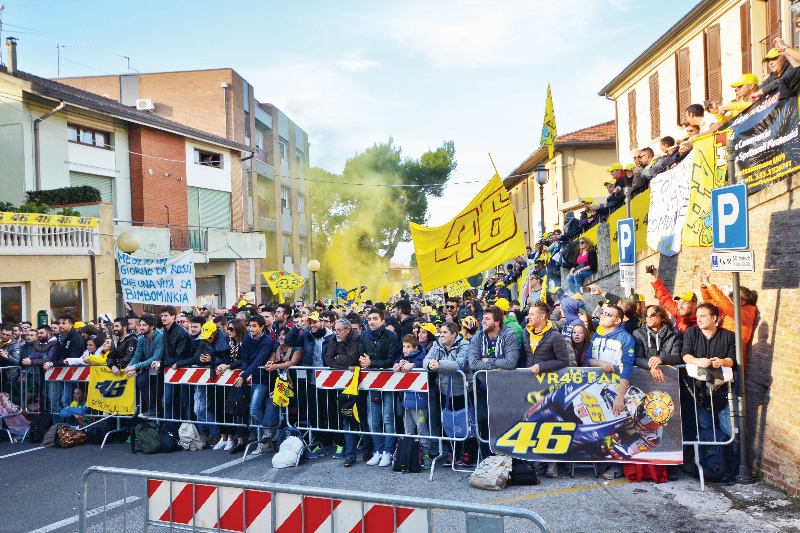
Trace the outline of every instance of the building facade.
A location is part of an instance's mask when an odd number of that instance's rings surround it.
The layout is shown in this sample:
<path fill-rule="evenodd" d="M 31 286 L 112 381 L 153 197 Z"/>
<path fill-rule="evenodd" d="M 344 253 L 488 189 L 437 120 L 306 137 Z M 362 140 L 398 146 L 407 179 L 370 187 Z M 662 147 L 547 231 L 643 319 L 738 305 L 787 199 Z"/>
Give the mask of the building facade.
<path fill-rule="evenodd" d="M 798 38 L 789 0 L 703 0 L 647 49 L 598 93 L 615 101 L 619 160 L 624 164 L 632 161 L 633 150 L 649 146 L 659 155 L 659 139 L 665 136 L 681 137 L 685 109 L 691 104 L 701 104 L 705 101 L 728 102 L 735 99 L 734 89 L 729 86 L 745 73 L 753 73 L 760 77 L 766 67 L 762 60 L 770 48 L 775 37 L 783 37 L 787 43 L 797 45 Z"/>
<path fill-rule="evenodd" d="M 540 146 L 507 176 L 503 180 L 518 219 L 526 244 L 531 245 L 541 237 L 541 206 L 544 201 L 544 231 L 549 232 L 564 226 L 564 212 L 577 207 L 583 198 L 592 197 L 599 201 L 605 199 L 607 192 L 603 184 L 607 169 L 616 159 L 616 141 L 614 120 L 559 136 L 556 140 L 553 158 L 549 158 L 548 149 Z M 542 189 L 536 182 L 534 172 L 538 164 L 543 164 L 548 171 L 548 180 Z"/>
<path fill-rule="evenodd" d="M 62 83 L 107 97 L 127 106 L 134 106 L 145 100 L 151 114 L 182 123 L 243 145 L 253 151 L 253 157 L 244 159 L 238 176 L 232 176 L 231 187 L 234 226 L 238 229 L 265 232 L 267 252 L 265 259 L 239 262 L 237 266 L 240 292 L 253 290 L 267 300 L 272 296 L 259 273 L 270 270 L 286 270 L 298 273 L 308 280 L 311 217 L 307 185 L 304 180 L 309 164 L 309 148 L 308 135 L 275 106 L 255 100 L 253 86 L 233 69 L 210 70 L 72 78 L 59 79 Z"/>

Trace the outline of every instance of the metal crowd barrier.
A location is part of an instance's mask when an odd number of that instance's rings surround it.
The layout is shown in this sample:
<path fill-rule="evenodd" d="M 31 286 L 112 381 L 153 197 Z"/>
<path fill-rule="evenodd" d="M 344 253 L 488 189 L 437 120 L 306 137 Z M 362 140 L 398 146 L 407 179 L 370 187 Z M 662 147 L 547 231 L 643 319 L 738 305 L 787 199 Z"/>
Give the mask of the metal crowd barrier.
<path fill-rule="evenodd" d="M 26 386 L 25 381 L 22 377 L 22 367 L 18 366 L 5 366 L 0 368 L 0 396 L 2 399 L 1 408 L 4 404 L 8 409 L 4 407 L 0 413 L 0 428 L 7 434 L 8 438 L 11 443 L 15 442 L 14 434 L 19 432 L 12 432 L 11 427 L 14 417 L 21 416 L 24 410 L 24 404 L 26 396 Z M 28 432 L 27 428 L 18 427 L 22 432 L 22 437 L 20 442 L 24 439 Z M 7 428 L 2 428 L 5 419 Z M 22 425 L 28 425 L 26 420 Z"/>
<path fill-rule="evenodd" d="M 91 517 L 102 523 L 103 531 L 193 531 L 240 532 L 313 531 L 328 530 L 332 532 L 344 531 L 416 533 L 422 532 L 453 531 L 503 533 L 507 527 L 520 531 L 538 531 L 548 533 L 550 529 L 543 519 L 534 511 L 511 507 L 331 489 L 136 470 L 94 466 L 83 472 L 79 488 L 79 513 L 78 532 L 89 532 Z M 90 478 L 98 475 L 103 477 L 91 487 L 103 488 L 102 503 L 96 510 L 89 511 Z M 111 497 L 124 496 L 121 500 L 109 502 L 109 485 L 118 491 Z M 125 492 L 119 495 L 120 484 Z M 108 478 L 116 479 L 109 484 Z"/>

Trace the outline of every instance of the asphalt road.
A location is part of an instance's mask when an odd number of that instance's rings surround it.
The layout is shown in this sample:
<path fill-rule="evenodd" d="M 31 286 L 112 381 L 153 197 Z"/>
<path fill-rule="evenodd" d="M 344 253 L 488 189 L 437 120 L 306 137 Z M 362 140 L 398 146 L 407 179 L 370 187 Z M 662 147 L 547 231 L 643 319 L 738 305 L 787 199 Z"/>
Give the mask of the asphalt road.
<path fill-rule="evenodd" d="M 80 476 L 89 466 L 98 465 L 154 471 L 217 476 L 227 478 L 441 499 L 475 503 L 475 508 L 491 503 L 534 510 L 545 519 L 552 531 L 567 532 L 622 530 L 645 532 L 741 532 L 800 531 L 800 511 L 796 502 L 761 485 L 725 487 L 707 486 L 706 492 L 700 492 L 698 482 L 687 476 L 678 481 L 658 485 L 651 483 L 608 482 L 595 478 L 591 468 L 577 469 L 574 480 L 563 474 L 557 479 L 544 479 L 541 485 L 530 487 L 510 487 L 500 492 L 486 492 L 469 487 L 466 473 L 437 469 L 432 483 L 426 474 L 391 473 L 388 468 L 371 467 L 360 461 L 354 468 L 343 469 L 342 462 L 325 457 L 309 461 L 297 468 L 278 470 L 271 468 L 270 454 L 241 463 L 241 456 L 212 450 L 152 455 L 131 454 L 129 444 L 114 444 L 102 449 L 95 444 L 69 449 L 42 448 L 38 445 L 2 443 L 0 447 L 0 533 L 77 531 L 77 493 Z M 89 489 L 89 510 L 97 510 L 104 502 L 117 506 L 107 513 L 97 512 L 92 518 L 90 531 L 103 531 L 103 518 L 107 531 L 143 531 L 147 497 L 144 482 L 95 477 Z M 434 517 L 435 531 L 466 531 L 463 517 L 438 512 Z M 505 531 L 531 531 L 517 523 L 507 526 Z"/>

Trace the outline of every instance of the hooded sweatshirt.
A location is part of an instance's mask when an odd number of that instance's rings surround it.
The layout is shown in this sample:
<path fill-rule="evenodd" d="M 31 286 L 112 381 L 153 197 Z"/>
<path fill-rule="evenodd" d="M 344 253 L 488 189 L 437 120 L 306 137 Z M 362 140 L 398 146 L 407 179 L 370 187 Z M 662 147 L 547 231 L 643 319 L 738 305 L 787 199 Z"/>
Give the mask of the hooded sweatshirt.
<path fill-rule="evenodd" d="M 578 311 L 580 310 L 580 302 L 572 297 L 563 297 L 560 302 L 561 307 L 564 317 L 564 325 L 561 332 L 563 337 L 568 341 L 571 339 L 572 327 L 576 325 L 585 325 L 578 315 Z"/>
<path fill-rule="evenodd" d="M 637 350 L 635 363 L 637 367 L 649 370 L 649 366 L 648 362 L 650 358 L 655 356 L 659 357 L 664 365 L 676 365 L 682 363 L 681 354 L 683 339 L 683 335 L 668 324 L 664 324 L 657 333 L 646 326 L 643 326 L 635 331 L 633 335 L 637 342 Z"/>
<path fill-rule="evenodd" d="M 427 393 L 423 392 L 406 391 L 404 395 L 402 403 L 404 409 L 428 409 Z M 415 368 L 422 368 L 425 357 L 425 352 L 424 348 L 420 346 L 417 350 L 408 355 L 402 354 L 400 359 L 409 361 L 413 363 Z"/>

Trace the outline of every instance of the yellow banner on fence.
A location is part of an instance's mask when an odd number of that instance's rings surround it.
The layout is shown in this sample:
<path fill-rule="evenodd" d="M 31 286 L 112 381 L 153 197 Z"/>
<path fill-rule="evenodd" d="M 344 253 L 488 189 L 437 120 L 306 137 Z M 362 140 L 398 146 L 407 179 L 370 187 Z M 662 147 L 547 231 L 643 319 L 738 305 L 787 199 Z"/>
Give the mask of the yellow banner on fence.
<path fill-rule="evenodd" d="M 119 376 L 115 375 L 108 366 L 93 366 L 90 370 L 89 388 L 86 405 L 91 408 L 106 413 L 124 415 L 133 415 L 135 408 L 135 397 L 134 393 L 135 383 L 135 378 L 128 378 L 123 371 Z"/>
<path fill-rule="evenodd" d="M 35 225 L 43 226 L 64 227 L 97 228 L 99 225 L 99 219 L 91 217 L 68 216 L 34 213 L 26 213 L 0 212 L 0 224 Z"/>
<path fill-rule="evenodd" d="M 727 156 L 726 143 L 730 129 L 694 138 L 693 143 L 692 158 L 693 166 L 690 184 L 689 204 L 685 223 L 681 236 L 682 246 L 712 246 L 713 238 L 711 223 L 711 189 L 726 185 L 727 179 Z"/>
<path fill-rule="evenodd" d="M 467 206 L 450 223 L 437 227 L 425 227 L 414 223 L 410 224 L 421 281 L 426 292 L 460 280 L 494 267 L 510 258 L 523 254 L 525 250 L 525 244 L 508 194 L 497 172 L 492 179 Z"/>

